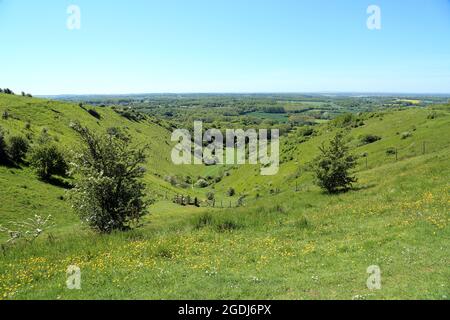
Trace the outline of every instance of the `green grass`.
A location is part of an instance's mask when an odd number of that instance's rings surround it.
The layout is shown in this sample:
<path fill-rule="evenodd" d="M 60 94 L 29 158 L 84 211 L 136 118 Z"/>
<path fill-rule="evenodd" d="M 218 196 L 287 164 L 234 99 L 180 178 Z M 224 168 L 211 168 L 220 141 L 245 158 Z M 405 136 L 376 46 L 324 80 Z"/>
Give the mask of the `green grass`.
<path fill-rule="evenodd" d="M 305 165 L 314 158 L 319 144 L 330 139 L 335 130 L 326 124 L 317 127 L 315 136 L 303 143 L 298 143 L 294 134 L 283 140 L 283 153 L 291 154 L 294 159 L 283 162 L 278 176 L 261 177 L 256 166 L 237 167 L 214 188 L 221 198 L 230 186 L 247 196 L 244 207 L 228 209 L 181 207 L 162 199 L 152 206 L 150 215 L 145 217 L 142 227 L 133 231 L 108 235 L 98 235 L 83 227 L 65 200 L 58 199 L 65 190 L 38 181 L 30 170 L 0 167 L 0 224 L 10 220 L 20 220 L 35 214 L 54 214 L 56 227 L 31 245 L 20 244 L 2 249 L 0 263 L 0 299 L 321 299 L 448 299 L 450 295 L 450 248 L 450 209 L 449 194 L 450 116 L 448 108 L 440 108 L 436 119 L 428 119 L 429 110 L 415 109 L 368 115 L 363 127 L 351 130 L 349 142 L 356 154 L 368 153 L 368 168 L 362 160 L 356 171 L 359 181 L 352 192 L 332 196 L 326 195 L 312 183 L 311 174 L 305 171 Z M 64 121 L 54 121 L 41 100 L 35 99 L 32 106 L 26 106 L 27 99 L 0 96 L 0 112 L 7 106 L 20 120 L 0 121 L 0 125 L 10 131 L 20 131 L 25 118 L 30 117 L 37 127 L 46 125 L 68 145 L 76 141 L 64 124 L 75 114 L 95 127 L 96 121 L 80 113 L 77 106 L 56 103 L 65 113 Z M 100 109 L 105 122 L 98 127 L 125 125 L 150 135 L 158 135 L 158 142 L 169 138 L 169 132 L 153 123 L 128 123 L 108 109 Z M 162 160 L 155 169 L 152 161 L 165 158 L 170 149 L 154 143 L 153 147 L 159 154 L 152 154 L 148 169 L 184 174 L 188 168 L 177 168 Z M 382 272 L 382 290 L 373 291 L 366 289 L 367 266 L 379 265 Z M 82 290 L 66 289 L 66 270 L 69 265 L 78 265 L 82 272 Z M 167 188 L 177 189 L 167 185 L 158 177 L 150 175 L 146 179 L 150 187 L 163 192 Z M 359 136 L 370 133 L 382 136 L 381 140 L 369 145 L 359 146 Z M 399 150 L 399 159 L 386 155 L 386 148 L 394 147 Z M 411 131 L 412 137 L 403 140 L 397 133 Z M 220 168 L 195 168 L 218 172 Z M 206 190 L 190 190 L 204 196 Z M 270 189 L 281 189 L 279 194 L 271 194 Z M 145 137 L 136 132 L 135 137 L 144 141 Z M 425 154 L 421 151 L 426 141 Z"/>

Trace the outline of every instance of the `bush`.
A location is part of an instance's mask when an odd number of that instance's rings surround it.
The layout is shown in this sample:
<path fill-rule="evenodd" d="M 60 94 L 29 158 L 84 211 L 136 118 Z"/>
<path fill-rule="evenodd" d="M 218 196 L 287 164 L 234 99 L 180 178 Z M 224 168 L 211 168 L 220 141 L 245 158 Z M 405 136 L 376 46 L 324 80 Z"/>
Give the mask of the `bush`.
<path fill-rule="evenodd" d="M 23 161 L 29 149 L 29 144 L 26 138 L 19 136 L 11 136 L 8 140 L 8 152 L 10 159 L 14 161 L 15 163 L 19 163 Z"/>
<path fill-rule="evenodd" d="M 404 139 L 402 140 L 412 137 L 412 133 L 410 132 L 403 132 L 401 135 L 401 139 Z"/>
<path fill-rule="evenodd" d="M 63 176 L 67 176 L 68 166 L 63 153 L 58 149 L 56 145 L 52 144 L 42 144 L 44 145 L 39 145 L 33 149 L 31 154 L 30 161 L 30 165 L 36 172 L 39 177 L 44 180 L 48 180 L 54 175 Z"/>
<path fill-rule="evenodd" d="M 215 194 L 213 192 L 209 192 L 206 194 L 207 200 L 212 201 L 215 199 Z"/>
<path fill-rule="evenodd" d="M 236 193 L 234 188 L 230 187 L 227 191 L 227 195 L 230 197 L 234 196 Z"/>
<path fill-rule="evenodd" d="M 376 135 L 371 134 L 367 134 L 360 137 L 361 144 L 365 145 L 373 143 L 378 141 L 382 139 L 382 138 Z"/>
<path fill-rule="evenodd" d="M 8 162 L 9 159 L 7 153 L 7 148 L 6 143 L 4 138 L 4 134 L 2 129 L 0 126 L 0 164 L 4 164 Z"/>
<path fill-rule="evenodd" d="M 78 124 L 73 124 L 72 128 L 79 134 L 83 144 L 83 148 L 75 158 L 74 170 L 79 178 L 74 189 L 70 190 L 70 199 L 77 214 L 93 229 L 102 233 L 109 233 L 115 230 L 128 230 L 135 224 L 139 223 L 141 217 L 145 215 L 150 201 L 144 200 L 145 184 L 141 181 L 146 171 L 141 165 L 146 162 L 146 153 L 147 147 L 137 148 L 131 146 L 131 138 L 123 133 L 112 135 L 107 133 L 100 135 L 91 132 Z"/>
<path fill-rule="evenodd" d="M 196 182 L 194 186 L 198 188 L 204 188 L 208 187 L 209 184 L 208 183 L 206 180 L 201 178 L 202 179 L 200 179 Z"/>
<path fill-rule="evenodd" d="M 349 150 L 344 141 L 344 137 L 342 133 L 338 133 L 330 143 L 329 148 L 323 145 L 319 148 L 320 152 L 319 156 L 316 157 L 313 163 L 313 168 L 317 185 L 324 189 L 330 193 L 335 193 L 341 191 L 345 191 L 351 188 L 352 184 L 357 181 L 355 177 L 350 175 L 349 171 L 356 166 L 356 159 L 353 155 L 349 154 Z"/>
<path fill-rule="evenodd" d="M 386 151 L 386 155 L 390 156 L 391 155 L 395 155 L 397 152 L 395 148 L 391 147 L 392 148 L 388 148 Z"/>

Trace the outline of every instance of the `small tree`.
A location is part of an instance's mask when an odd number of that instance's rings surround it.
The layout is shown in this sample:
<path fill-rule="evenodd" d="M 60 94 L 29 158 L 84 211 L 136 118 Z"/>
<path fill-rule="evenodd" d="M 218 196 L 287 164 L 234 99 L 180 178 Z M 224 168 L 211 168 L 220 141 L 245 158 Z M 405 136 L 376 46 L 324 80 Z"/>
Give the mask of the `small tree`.
<path fill-rule="evenodd" d="M 236 193 L 234 188 L 230 187 L 227 191 L 227 195 L 230 197 L 233 197 L 235 194 Z"/>
<path fill-rule="evenodd" d="M 215 194 L 213 192 L 209 192 L 206 194 L 207 200 L 212 201 L 215 199 Z"/>
<path fill-rule="evenodd" d="M 330 193 L 335 193 L 348 190 L 357 179 L 348 172 L 356 166 L 356 158 L 349 153 L 349 149 L 344 142 L 344 136 L 342 132 L 338 132 L 327 148 L 324 144 L 319 148 L 320 154 L 315 158 L 313 166 L 317 185 L 324 189 Z"/>
<path fill-rule="evenodd" d="M 92 228 L 102 233 L 109 233 L 114 230 L 125 230 L 130 228 L 132 223 L 137 221 L 147 213 L 147 207 L 150 202 L 144 200 L 145 185 L 141 180 L 146 170 L 141 166 L 146 160 L 146 147 L 140 148 L 132 148 L 130 138 L 123 133 L 117 134 L 108 133 L 101 135 L 95 134 L 78 124 L 73 124 L 72 128 L 80 135 L 83 145 L 81 152 L 75 156 L 74 170 L 79 178 L 74 189 L 71 190 L 71 199 L 73 207 L 80 217 Z"/>
<path fill-rule="evenodd" d="M 63 153 L 58 149 L 56 145 L 52 144 L 41 144 L 34 148 L 31 153 L 30 162 L 31 165 L 34 169 L 39 177 L 44 180 L 49 180 L 53 175 L 66 176 L 68 170 L 68 166 Z"/>
<path fill-rule="evenodd" d="M 11 136 L 8 140 L 8 152 L 10 159 L 14 161 L 15 163 L 19 163 L 23 161 L 29 149 L 29 144 L 26 138 L 25 138 L 21 136 Z"/>

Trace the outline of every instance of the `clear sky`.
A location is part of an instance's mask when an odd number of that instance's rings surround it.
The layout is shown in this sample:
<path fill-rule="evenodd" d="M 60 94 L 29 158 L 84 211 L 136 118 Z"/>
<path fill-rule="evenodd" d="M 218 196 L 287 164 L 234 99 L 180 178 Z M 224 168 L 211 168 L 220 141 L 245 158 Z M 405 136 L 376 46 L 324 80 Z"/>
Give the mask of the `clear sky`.
<path fill-rule="evenodd" d="M 450 93 L 450 0 L 180 0 L 40 0 L 0 0 L 0 86 L 36 94 L 62 94 L 182 92 L 317 92 L 326 91 L 432 93 Z M 381 10 L 381 30 L 369 30 L 366 25 L 368 5 L 377 4 Z M 68 30 L 66 23 L 68 18 L 67 7 L 72 4 L 78 5 L 81 10 L 81 30 Z"/>

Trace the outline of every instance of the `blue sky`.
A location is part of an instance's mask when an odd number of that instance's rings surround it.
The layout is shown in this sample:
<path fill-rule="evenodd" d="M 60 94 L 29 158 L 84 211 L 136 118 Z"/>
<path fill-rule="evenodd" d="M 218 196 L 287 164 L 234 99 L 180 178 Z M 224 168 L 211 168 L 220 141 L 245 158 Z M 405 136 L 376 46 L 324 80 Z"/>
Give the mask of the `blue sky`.
<path fill-rule="evenodd" d="M 0 87 L 9 87 L 16 91 L 26 91 L 35 94 L 63 94 L 181 92 L 320 92 L 324 91 L 450 93 L 450 0 L 192 0 L 131 0 L 127 1 L 85 0 L 0 0 Z M 71 30 L 66 27 L 67 7 L 73 3 L 81 8 L 81 30 Z M 381 30 L 369 30 L 366 26 L 368 5 L 377 4 L 381 9 Z"/>

